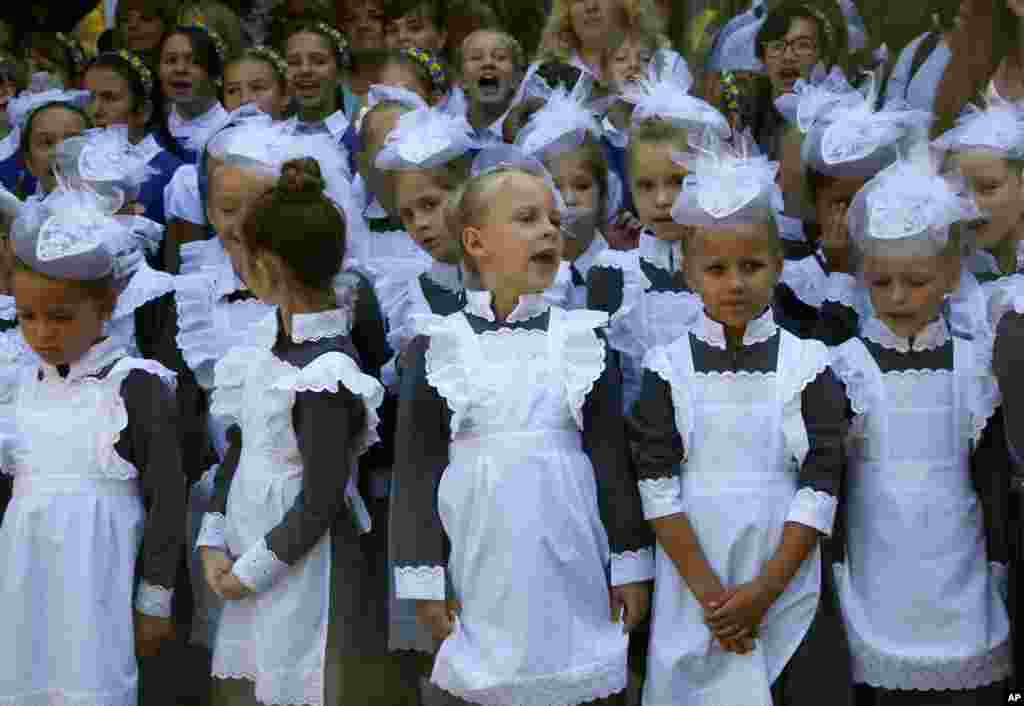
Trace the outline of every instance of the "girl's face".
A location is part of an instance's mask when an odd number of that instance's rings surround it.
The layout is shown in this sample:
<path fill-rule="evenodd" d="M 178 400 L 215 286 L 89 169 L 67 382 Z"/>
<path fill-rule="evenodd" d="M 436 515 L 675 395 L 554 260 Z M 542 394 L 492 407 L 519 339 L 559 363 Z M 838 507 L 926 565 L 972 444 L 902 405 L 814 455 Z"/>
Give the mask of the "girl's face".
<path fill-rule="evenodd" d="M 616 91 L 621 92 L 627 84 L 639 81 L 647 77 L 647 70 L 654 54 L 654 49 L 640 38 L 632 37 L 625 41 L 609 54 L 605 71 L 605 76 Z"/>
<path fill-rule="evenodd" d="M 897 335 L 906 338 L 916 335 L 939 316 L 945 296 L 953 291 L 959 270 L 959 258 L 947 256 L 885 258 L 869 256 L 863 262 L 863 277 L 868 288 L 875 315 Z"/>
<path fill-rule="evenodd" d="M 821 59 L 820 50 L 820 39 L 818 35 L 818 25 L 810 19 L 798 17 L 792 20 L 788 32 L 781 40 L 767 41 L 762 44 L 767 75 L 772 85 L 774 95 L 778 96 L 790 91 L 797 80 L 808 78 L 815 64 Z"/>
<path fill-rule="evenodd" d="M 86 121 L 78 112 L 61 106 L 51 106 L 34 115 L 31 121 L 31 131 L 25 156 L 26 165 L 31 173 L 38 179 L 45 193 L 51 191 L 56 187 L 56 180 L 52 172 L 52 162 L 58 145 L 66 139 L 79 135 L 87 128 Z"/>
<path fill-rule="evenodd" d="M 658 239 L 669 241 L 681 240 L 689 230 L 672 219 L 671 210 L 680 192 L 687 173 L 686 169 L 672 160 L 672 152 L 678 148 L 671 142 L 642 142 L 631 146 L 630 180 L 634 201 L 640 220 L 653 231 Z"/>
<path fill-rule="evenodd" d="M 90 112 L 96 127 L 105 128 L 114 125 L 127 125 L 131 134 L 143 131 L 147 117 L 147 112 L 144 107 L 137 107 L 130 83 L 115 70 L 104 66 L 90 68 L 84 79 L 84 88 L 92 93 L 90 107 Z"/>
<path fill-rule="evenodd" d="M 287 107 L 288 99 L 284 86 L 278 75 L 267 62 L 255 59 L 247 59 L 231 63 L 225 71 L 224 88 L 224 107 L 230 112 L 247 103 L 255 103 L 260 110 L 277 120 L 282 118 Z"/>
<path fill-rule="evenodd" d="M 566 242 L 566 250 L 570 251 L 573 244 L 588 246 L 601 222 L 602 200 L 601 187 L 595 174 L 588 164 L 584 154 L 577 150 L 563 153 L 545 162 L 568 208 L 576 210 L 575 223 L 565 223 L 566 227 L 574 232 L 578 238 Z"/>
<path fill-rule="evenodd" d="M 570 0 L 570 19 L 571 25 L 583 51 L 604 50 L 612 38 L 621 32 L 617 29 L 624 26 L 626 17 L 621 0 Z"/>
<path fill-rule="evenodd" d="M 442 187 L 430 170 L 396 171 L 394 179 L 397 207 L 403 226 L 416 243 L 436 261 L 451 264 L 459 262 L 460 254 L 455 235 L 447 228 L 444 216 L 444 206 L 452 191 Z"/>
<path fill-rule="evenodd" d="M 215 88 L 206 69 L 200 64 L 188 36 L 181 34 L 173 34 L 163 44 L 160 60 L 159 75 L 162 87 L 168 99 L 173 103 L 187 108 L 205 103 L 215 96 Z"/>
<path fill-rule="evenodd" d="M 968 182 L 977 204 L 984 214 L 984 221 L 973 230 L 977 246 L 985 250 L 994 250 L 1010 238 L 1015 236 L 1024 216 L 1024 181 L 1020 169 L 1015 168 L 1004 158 L 994 153 L 983 151 L 972 151 L 957 155 L 956 162 Z"/>
<path fill-rule="evenodd" d="M 384 20 L 383 3 L 378 0 L 350 0 L 338 4 L 338 25 L 347 36 L 353 51 L 361 51 L 375 49 L 381 46 L 384 42 Z"/>
<path fill-rule="evenodd" d="M 129 8 L 119 9 L 117 16 L 117 28 L 125 43 L 125 48 L 134 53 L 143 53 L 156 50 L 159 45 L 166 27 L 162 19 L 156 14 L 141 8 Z"/>
<path fill-rule="evenodd" d="M 328 110 L 335 105 L 337 88 L 339 77 L 339 69 L 334 49 L 325 37 L 313 32 L 299 32 L 288 38 L 286 46 L 286 59 L 288 67 L 288 80 L 289 92 L 303 111 L 321 111 Z"/>
<path fill-rule="evenodd" d="M 447 34 L 445 30 L 436 26 L 424 7 L 421 6 L 388 23 L 385 29 L 385 41 L 388 49 L 399 49 L 420 48 L 436 54 L 444 50 L 447 39 Z"/>
<path fill-rule="evenodd" d="M 782 271 L 783 259 L 778 238 L 771 226 L 761 225 L 730 226 L 726 232 L 715 229 L 698 229 L 690 240 L 685 261 L 687 280 L 702 299 L 706 312 L 710 318 L 722 324 L 727 330 L 742 334 L 749 322 L 761 315 L 772 301 L 774 290 Z"/>
<path fill-rule="evenodd" d="M 542 292 L 552 285 L 560 265 L 563 245 L 560 228 L 560 217 L 553 195 L 544 180 L 527 174 L 515 172 L 501 177 L 498 182 L 490 186 L 490 203 L 480 211 L 484 221 L 478 226 L 467 227 L 462 235 L 464 249 L 479 271 L 484 285 L 492 291 L 499 290 L 517 296 Z"/>
<path fill-rule="evenodd" d="M 83 293 L 82 287 L 74 282 L 51 279 L 18 267 L 12 276 L 12 286 L 20 326 L 27 343 L 44 361 L 54 366 L 71 364 L 79 360 L 103 335 L 103 326 L 113 310 L 114 296 L 103 298 Z"/>
<path fill-rule="evenodd" d="M 214 166 L 210 183 L 209 219 L 231 261 L 236 272 L 243 277 L 244 257 L 244 244 L 241 231 L 242 218 L 246 205 L 273 187 L 273 178 L 261 176 L 232 166 Z"/>
<path fill-rule="evenodd" d="M 471 102 L 478 105 L 497 106 L 506 106 L 516 93 L 521 79 L 513 51 L 509 46 L 507 37 L 500 32 L 483 30 L 474 33 L 465 40 L 462 57 L 462 87 Z"/>
<path fill-rule="evenodd" d="M 378 72 L 376 83 L 382 85 L 403 88 L 418 95 L 429 104 L 434 104 L 436 97 L 431 86 L 424 85 L 419 75 L 410 67 L 402 63 L 391 62 L 382 66 Z"/>

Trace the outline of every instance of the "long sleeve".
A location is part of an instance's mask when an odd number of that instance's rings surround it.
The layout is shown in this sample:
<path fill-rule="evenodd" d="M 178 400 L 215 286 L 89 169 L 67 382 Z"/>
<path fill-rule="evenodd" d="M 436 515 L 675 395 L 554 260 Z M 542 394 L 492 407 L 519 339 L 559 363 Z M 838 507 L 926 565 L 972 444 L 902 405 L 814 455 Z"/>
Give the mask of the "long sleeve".
<path fill-rule="evenodd" d="M 355 396 L 343 386 L 339 386 L 338 392 L 297 391 L 292 417 L 303 468 L 301 489 L 282 519 L 265 537 L 235 561 L 233 572 L 249 589 L 260 592 L 268 589 L 319 542 L 345 510 L 345 490 L 352 470 L 350 444 L 355 430 L 361 429 L 365 414 Z"/>
<path fill-rule="evenodd" d="M 833 272 L 829 277 L 825 298 L 820 311 L 820 315 L 812 337 L 832 347 L 838 346 L 857 335 L 859 327 L 859 316 L 856 305 L 858 295 L 856 279 L 848 274 Z"/>
<path fill-rule="evenodd" d="M 631 468 L 629 452 L 622 415 L 622 394 L 621 377 L 614 352 L 605 346 L 605 367 L 583 406 L 583 446 L 591 461 L 597 482 L 600 512 L 608 535 L 612 553 L 611 572 L 612 586 L 651 580 L 654 572 L 653 537 L 650 527 L 644 520 L 636 479 Z"/>
<path fill-rule="evenodd" d="M 1024 366 L 1020 365 L 1024 357 L 1024 315 L 1010 311 L 1004 315 L 997 328 L 993 356 L 993 368 L 999 384 L 1009 452 L 1019 469 L 1024 463 Z"/>
<path fill-rule="evenodd" d="M 137 610 L 164 618 L 171 616 L 171 600 L 184 539 L 183 519 L 186 505 L 186 480 L 182 470 L 173 394 L 158 377 L 136 369 L 122 383 L 121 391 L 128 417 L 128 427 L 115 447 L 118 453 L 137 467 L 147 511 L 142 547 L 142 582 L 136 600 Z"/>
<path fill-rule="evenodd" d="M 213 494 L 207 511 L 203 517 L 200 532 L 196 544 L 197 548 L 208 547 L 226 550 L 225 527 L 227 503 L 231 483 L 240 461 L 243 440 L 240 427 L 234 424 L 226 431 L 227 447 L 224 458 L 219 465 L 215 474 Z"/>
<path fill-rule="evenodd" d="M 587 303 L 586 308 L 606 313 L 610 316 L 618 311 L 623 302 L 624 274 L 622 270 L 617 268 L 596 265 L 591 268 L 587 278 Z"/>
<path fill-rule="evenodd" d="M 445 569 L 447 562 L 446 540 L 436 503 L 438 483 L 449 462 L 450 412 L 444 399 L 428 382 L 426 372 L 426 354 L 429 339 L 421 337 L 413 340 L 409 348 L 410 365 L 403 374 L 399 406 L 396 439 L 396 453 L 391 500 L 390 552 L 395 566 L 396 590 L 398 599 L 443 600 L 446 596 Z"/>
<path fill-rule="evenodd" d="M 848 425 L 846 414 L 847 403 L 845 389 L 830 369 L 827 369 L 803 389 L 801 403 L 802 413 L 808 437 L 809 449 L 798 475 L 797 483 L 798 489 L 787 519 L 813 528 L 827 535 L 831 535 L 840 491 L 842 470 L 844 461 L 843 442 Z"/>
<path fill-rule="evenodd" d="M 651 520 L 683 512 L 681 489 L 678 472 L 678 467 L 685 457 L 684 443 L 677 426 L 670 384 L 651 369 L 645 369 L 643 373 L 642 390 L 627 421 L 628 434 L 635 470 L 637 474 L 645 518 Z"/>

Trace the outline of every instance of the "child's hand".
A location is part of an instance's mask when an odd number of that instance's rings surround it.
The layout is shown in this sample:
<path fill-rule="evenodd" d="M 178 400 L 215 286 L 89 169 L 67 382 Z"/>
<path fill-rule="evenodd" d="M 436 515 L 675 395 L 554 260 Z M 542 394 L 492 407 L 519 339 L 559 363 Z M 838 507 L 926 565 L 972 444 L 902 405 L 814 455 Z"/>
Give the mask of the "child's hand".
<path fill-rule="evenodd" d="M 435 640 L 443 642 L 454 630 L 456 616 L 459 610 L 458 602 L 454 601 L 428 600 L 418 600 L 416 604 L 417 620 L 430 631 Z"/>
<path fill-rule="evenodd" d="M 158 654 L 163 642 L 175 639 L 175 631 L 173 619 L 150 616 L 136 611 L 134 618 L 135 645 L 136 657 L 141 658 L 153 657 Z"/>
<path fill-rule="evenodd" d="M 640 236 L 644 228 L 643 224 L 631 213 L 627 211 L 621 211 L 612 221 L 607 228 L 606 239 L 612 249 L 619 250 L 630 250 L 638 247 Z"/>
<path fill-rule="evenodd" d="M 742 637 L 756 635 L 766 613 L 781 592 L 759 579 L 736 586 L 732 594 L 723 605 L 712 612 L 705 620 L 718 639 L 737 639 Z"/>
<path fill-rule="evenodd" d="M 743 630 L 734 637 L 728 638 L 712 633 L 721 648 L 725 651 L 743 655 L 753 650 L 754 637 L 748 630 Z M 701 601 L 706 620 L 719 609 L 725 605 L 736 593 L 738 587 L 722 588 L 718 593 L 705 595 Z"/>
<path fill-rule="evenodd" d="M 201 547 L 199 550 L 205 580 L 212 591 L 220 596 L 219 587 L 222 576 L 231 572 L 233 563 L 224 551 L 210 547 Z"/>
<path fill-rule="evenodd" d="M 617 622 L 621 619 L 623 623 L 623 630 L 626 634 L 636 628 L 647 616 L 649 612 L 649 603 L 650 587 L 647 582 L 643 582 L 610 587 L 611 618 L 612 622 Z"/>
<path fill-rule="evenodd" d="M 225 600 L 241 600 L 249 596 L 252 592 L 246 585 L 239 580 L 230 570 L 220 576 L 219 582 L 215 591 L 219 596 Z"/>
<path fill-rule="evenodd" d="M 843 204 L 835 204 L 828 215 L 828 222 L 823 225 L 821 243 L 825 257 L 831 268 L 838 272 L 851 273 L 853 269 L 852 255 L 847 218 L 849 208 Z"/>

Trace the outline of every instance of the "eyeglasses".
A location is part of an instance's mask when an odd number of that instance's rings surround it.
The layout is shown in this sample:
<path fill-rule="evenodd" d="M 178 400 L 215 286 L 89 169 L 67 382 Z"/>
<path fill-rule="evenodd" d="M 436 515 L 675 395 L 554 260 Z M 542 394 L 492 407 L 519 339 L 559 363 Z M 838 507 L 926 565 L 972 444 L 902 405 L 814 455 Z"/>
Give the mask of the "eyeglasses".
<path fill-rule="evenodd" d="M 817 53 L 818 45 L 815 39 L 804 37 L 800 37 L 789 41 L 785 40 L 768 41 L 763 43 L 763 46 L 766 57 L 770 57 L 775 58 L 784 55 L 788 49 L 792 49 L 795 56 L 803 58 L 809 57 Z"/>

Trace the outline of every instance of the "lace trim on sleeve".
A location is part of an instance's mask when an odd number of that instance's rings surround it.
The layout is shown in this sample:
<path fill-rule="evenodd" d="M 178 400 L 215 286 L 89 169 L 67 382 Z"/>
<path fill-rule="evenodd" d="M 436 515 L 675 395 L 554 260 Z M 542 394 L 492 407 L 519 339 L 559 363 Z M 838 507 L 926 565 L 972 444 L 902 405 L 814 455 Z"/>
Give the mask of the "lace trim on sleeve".
<path fill-rule="evenodd" d="M 798 490 L 792 501 L 786 520 L 788 522 L 795 522 L 815 529 L 827 536 L 831 536 L 837 505 L 837 499 L 830 494 L 805 487 Z"/>
<path fill-rule="evenodd" d="M 135 611 L 152 617 L 163 618 L 170 618 L 172 613 L 173 590 L 151 584 L 143 580 L 138 587 L 135 600 Z"/>
<path fill-rule="evenodd" d="M 653 479 L 643 479 L 638 482 L 644 516 L 646 520 L 653 520 L 683 512 L 681 481 L 677 474 L 669 477 Z"/>
<path fill-rule="evenodd" d="M 207 547 L 219 549 L 223 549 L 227 547 L 226 534 L 226 516 L 220 513 L 205 513 L 202 518 L 201 526 L 196 543 L 196 549 Z"/>
<path fill-rule="evenodd" d="M 445 570 L 443 566 L 401 566 L 395 568 L 396 592 L 397 598 L 405 600 L 445 600 L 446 596 Z"/>
<path fill-rule="evenodd" d="M 653 547 L 643 547 L 636 550 L 627 550 L 621 553 L 613 553 L 611 557 L 611 585 L 616 586 L 647 581 L 654 579 L 655 563 Z"/>
<path fill-rule="evenodd" d="M 262 592 L 268 589 L 285 573 L 290 569 L 289 565 L 281 561 L 267 545 L 265 539 L 261 539 L 258 543 L 248 550 L 234 563 L 232 573 L 245 585 L 256 593 Z"/>

